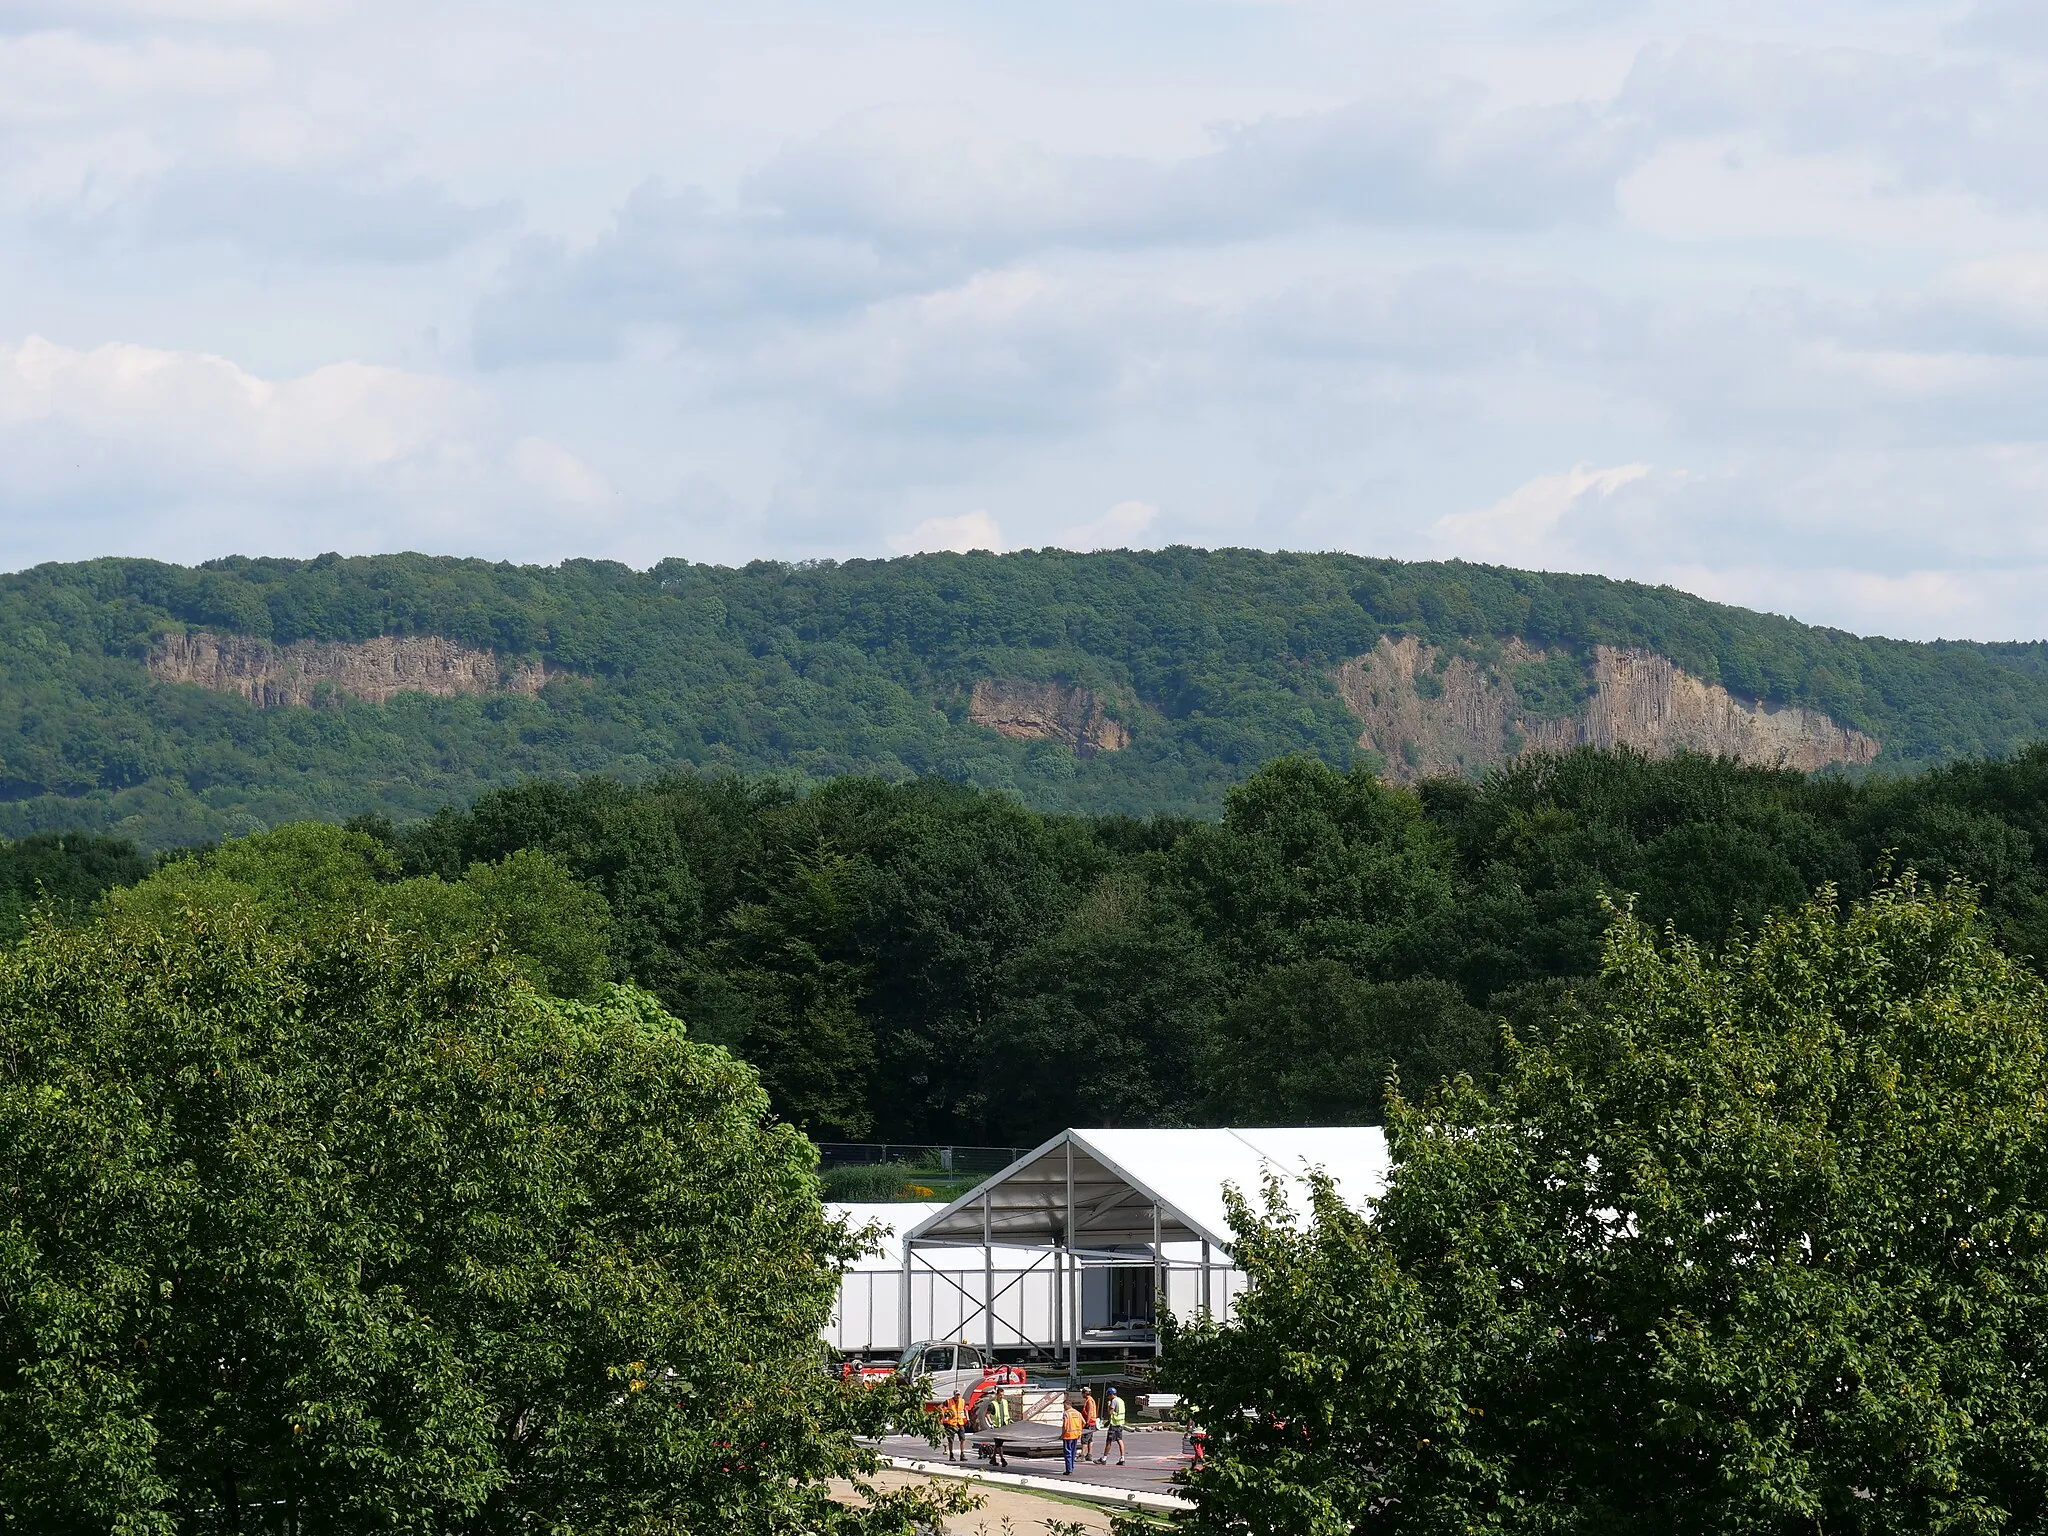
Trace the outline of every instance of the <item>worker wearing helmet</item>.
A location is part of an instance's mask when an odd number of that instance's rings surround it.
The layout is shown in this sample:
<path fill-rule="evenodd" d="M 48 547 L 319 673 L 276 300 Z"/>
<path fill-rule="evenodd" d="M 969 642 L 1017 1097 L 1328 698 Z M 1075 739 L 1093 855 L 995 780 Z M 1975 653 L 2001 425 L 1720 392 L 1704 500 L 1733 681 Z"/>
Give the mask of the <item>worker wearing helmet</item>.
<path fill-rule="evenodd" d="M 1075 1466 L 1084 1424 L 1083 1417 L 1077 1406 L 1070 1399 L 1063 1414 L 1061 1435 L 1062 1449 L 1064 1454 L 1066 1475 L 1071 1476 Z"/>
<path fill-rule="evenodd" d="M 948 1459 L 964 1460 L 967 1418 L 966 1403 L 957 1389 L 941 1408 L 941 1419 Z"/>
<path fill-rule="evenodd" d="M 1113 1446 L 1118 1452 L 1117 1465 L 1126 1464 L 1125 1429 L 1127 1418 L 1126 1402 L 1113 1384 L 1108 1388 L 1105 1406 L 1106 1426 L 1103 1453 L 1097 1464 L 1107 1464 L 1107 1452 Z"/>

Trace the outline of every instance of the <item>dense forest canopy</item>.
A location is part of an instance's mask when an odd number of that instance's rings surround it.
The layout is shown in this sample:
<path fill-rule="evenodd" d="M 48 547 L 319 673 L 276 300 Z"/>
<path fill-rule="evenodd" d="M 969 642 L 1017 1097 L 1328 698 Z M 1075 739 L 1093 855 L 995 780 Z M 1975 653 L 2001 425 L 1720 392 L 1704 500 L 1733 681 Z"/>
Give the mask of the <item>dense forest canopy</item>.
<path fill-rule="evenodd" d="M 896 782 L 926 775 L 1011 792 L 1038 811 L 1214 817 L 1226 790 L 1278 755 L 1305 754 L 1341 770 L 1369 759 L 1331 673 L 1390 634 L 1497 656 L 1505 638 L 1548 650 L 1513 679 L 1533 719 L 1579 703 L 1590 647 L 1640 647 L 1748 700 L 1806 706 L 1883 743 L 1877 766 L 1906 768 L 2006 752 L 2048 731 L 2048 671 L 2039 645 L 1916 644 L 1859 638 L 1630 583 L 1466 565 L 1179 548 L 1146 553 L 1038 551 L 730 568 L 666 561 L 644 572 L 590 560 L 542 568 L 418 556 L 228 559 L 191 569 L 126 558 L 46 566 L 0 578 L 0 832 L 111 831 L 151 849 L 238 835 L 301 818 L 380 813 L 402 822 L 520 779 L 595 774 L 643 782 L 680 769 L 782 774 L 801 784 L 857 773 Z M 520 687 L 442 697 L 410 691 L 373 703 L 335 687 L 278 707 L 150 675 L 152 648 L 194 632 L 287 647 L 431 635 L 519 670 Z M 990 679 L 1082 689 L 1116 725 L 1116 750 L 1078 752 L 1064 740 L 1009 739 L 969 717 L 975 686 Z"/>
<path fill-rule="evenodd" d="M 397 932 L 472 934 L 554 996 L 592 996 L 609 978 L 645 986 L 702 1041 L 728 1046 L 755 1065 L 777 1109 L 816 1137 L 1026 1144 L 1065 1124 L 1348 1123 L 1378 1118 L 1390 1065 L 1410 1092 L 1458 1072 L 1495 1069 L 1502 1020 L 1532 1031 L 1594 989 L 1611 904 L 1631 904 L 1644 922 L 1717 946 L 1830 884 L 1847 901 L 1908 870 L 1978 890 L 1989 939 L 2030 965 L 2048 955 L 2048 747 L 1903 777 L 1812 777 L 1689 755 L 1663 761 L 1594 751 L 1525 759 L 1479 783 L 1437 779 L 1410 791 L 1305 755 L 1272 762 L 1231 791 L 1221 819 L 1048 815 L 1001 794 L 930 777 L 903 783 L 848 776 L 802 791 L 783 779 L 671 775 L 632 785 L 601 777 L 511 785 L 405 826 L 368 816 L 346 828 L 292 825 L 200 852 L 167 854 L 155 875 L 102 839 L 24 842 L 0 853 L 19 911 L 46 888 L 60 922 L 111 886 L 108 909 L 143 916 L 189 902 L 255 904 L 287 927 L 335 910 L 368 915 Z M 77 874 L 41 883 L 57 847 L 74 849 Z"/>

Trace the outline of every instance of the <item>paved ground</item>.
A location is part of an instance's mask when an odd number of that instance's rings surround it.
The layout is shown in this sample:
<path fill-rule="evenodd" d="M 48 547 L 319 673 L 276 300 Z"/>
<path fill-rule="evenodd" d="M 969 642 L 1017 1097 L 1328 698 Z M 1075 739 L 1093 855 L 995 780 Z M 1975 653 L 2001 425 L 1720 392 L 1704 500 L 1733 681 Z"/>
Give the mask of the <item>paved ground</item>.
<path fill-rule="evenodd" d="M 976 1489 L 983 1502 L 971 1512 L 950 1517 L 943 1526 L 947 1536 L 1044 1536 L 1049 1521 L 1079 1526 L 1092 1536 L 1105 1536 L 1111 1529 L 1109 1511 L 1075 1505 L 1012 1489 L 984 1486 Z M 876 1475 L 875 1482 L 885 1488 L 910 1486 L 930 1481 L 918 1475 L 886 1469 Z M 847 1502 L 856 1502 L 849 1487 L 834 1490 Z"/>
<path fill-rule="evenodd" d="M 1077 1465 L 1071 1481 L 1124 1490 L 1134 1489 L 1173 1492 L 1172 1475 L 1187 1464 L 1179 1431 L 1133 1427 L 1127 1429 L 1127 1464 L 1118 1465 L 1113 1456 L 1107 1465 Z M 1055 1426 L 1028 1423 L 1009 1426 L 1002 1434 L 1010 1471 L 1067 1480 Z M 942 1462 L 943 1450 L 931 1446 L 920 1437 L 891 1436 L 878 1446 L 884 1455 Z M 993 1438 L 986 1432 L 970 1437 L 969 1466 L 987 1467 L 971 1448 Z M 1097 1453 L 1103 1449 L 1098 1431 Z"/>

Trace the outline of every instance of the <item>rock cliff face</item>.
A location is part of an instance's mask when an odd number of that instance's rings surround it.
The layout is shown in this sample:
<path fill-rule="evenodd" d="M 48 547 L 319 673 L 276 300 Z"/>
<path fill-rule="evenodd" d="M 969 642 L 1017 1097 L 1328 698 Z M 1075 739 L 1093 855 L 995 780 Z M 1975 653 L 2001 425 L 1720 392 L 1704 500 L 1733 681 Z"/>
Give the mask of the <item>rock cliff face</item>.
<path fill-rule="evenodd" d="M 968 719 L 1011 739 L 1064 741 L 1079 757 L 1124 750 L 1131 739 L 1124 725 L 1106 714 L 1102 701 L 1088 689 L 1064 684 L 987 679 L 976 683 L 969 700 Z"/>
<path fill-rule="evenodd" d="M 1809 771 L 1830 765 L 1870 763 L 1881 743 L 1806 707 L 1746 703 L 1653 653 L 1605 646 L 1594 647 L 1591 696 L 1569 713 L 1536 714 L 1525 708 L 1512 680 L 1517 669 L 1549 658 L 1514 639 L 1503 644 L 1497 662 L 1443 653 L 1411 637 L 1383 637 L 1372 652 L 1339 666 L 1334 679 L 1346 704 L 1364 726 L 1359 745 L 1380 751 L 1386 761 L 1385 777 L 1400 783 L 1433 776 L 1477 774 L 1524 751 L 1564 751 L 1583 744 L 1609 748 L 1625 745 L 1656 757 L 1685 750 L 1729 756 L 1746 762 Z"/>
<path fill-rule="evenodd" d="M 492 651 L 470 649 L 438 636 L 377 637 L 363 642 L 299 642 L 281 647 L 260 638 L 199 632 L 165 636 L 146 659 L 149 672 L 158 682 L 190 684 L 239 696 L 260 707 L 311 705 L 334 693 L 381 705 L 398 693 L 417 692 L 441 697 L 499 693 L 538 694 L 548 675 L 538 662 L 503 666 Z"/>

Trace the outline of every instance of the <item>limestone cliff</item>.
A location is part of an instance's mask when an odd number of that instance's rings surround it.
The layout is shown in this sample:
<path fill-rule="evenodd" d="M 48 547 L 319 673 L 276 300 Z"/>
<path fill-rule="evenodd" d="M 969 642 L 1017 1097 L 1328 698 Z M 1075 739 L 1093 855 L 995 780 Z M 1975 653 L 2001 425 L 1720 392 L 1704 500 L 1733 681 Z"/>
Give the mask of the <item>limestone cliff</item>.
<path fill-rule="evenodd" d="M 1523 751 L 1563 751 L 1579 745 L 1628 746 L 1655 757 L 1685 750 L 1729 756 L 1747 762 L 1809 771 L 1830 765 L 1870 763 L 1881 743 L 1810 708 L 1745 702 L 1650 652 L 1599 645 L 1593 649 L 1590 697 L 1566 713 L 1531 711 L 1514 684 L 1516 672 L 1549 657 L 1511 638 L 1493 658 L 1446 653 L 1409 637 L 1382 637 L 1372 652 L 1340 665 L 1333 677 L 1346 704 L 1364 727 L 1359 744 L 1382 753 L 1386 777 L 1399 783 L 1441 775 L 1474 775 Z"/>
<path fill-rule="evenodd" d="M 360 642 L 298 642 L 282 647 L 255 637 L 199 631 L 163 636 L 147 658 L 148 671 L 158 682 L 190 684 L 239 696 L 260 707 L 315 704 L 324 696 L 342 695 L 380 705 L 399 693 L 418 692 L 440 697 L 500 693 L 537 694 L 548 677 L 543 665 L 529 661 L 504 666 L 490 650 L 474 650 L 438 636 L 383 636 Z"/>
<path fill-rule="evenodd" d="M 1066 684 L 986 679 L 975 683 L 968 705 L 968 719 L 1013 740 L 1061 740 L 1081 757 L 1123 750 L 1131 740 L 1125 725 L 1106 714 L 1102 700 L 1086 688 Z"/>

